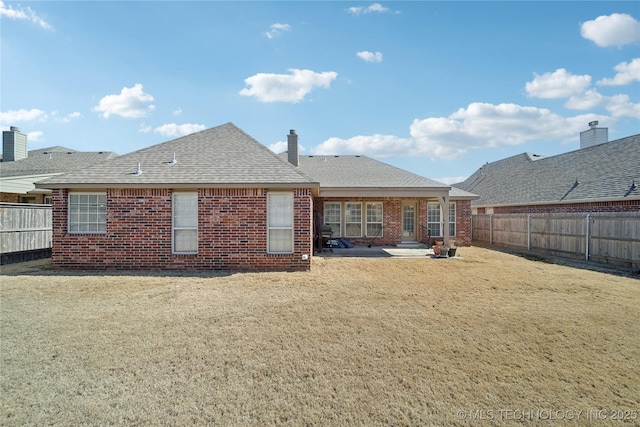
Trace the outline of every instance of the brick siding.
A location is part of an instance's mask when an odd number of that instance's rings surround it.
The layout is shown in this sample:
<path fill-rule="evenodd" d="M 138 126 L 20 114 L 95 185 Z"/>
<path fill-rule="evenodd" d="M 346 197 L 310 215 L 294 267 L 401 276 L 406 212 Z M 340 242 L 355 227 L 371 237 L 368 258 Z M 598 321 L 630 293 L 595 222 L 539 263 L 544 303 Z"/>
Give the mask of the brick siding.
<path fill-rule="evenodd" d="M 381 197 L 368 198 L 315 198 L 315 204 L 316 214 L 322 224 L 324 224 L 324 202 L 363 202 L 362 216 L 366 216 L 366 202 L 383 202 L 383 234 L 374 239 L 367 237 L 354 238 L 350 237 L 345 239 L 357 245 L 368 244 L 372 242 L 376 245 L 398 245 L 402 240 L 402 202 L 412 201 L 418 203 L 418 212 L 417 241 L 430 245 L 431 243 L 428 238 L 426 226 L 427 222 L 427 202 L 437 202 L 437 199 L 400 198 Z M 471 242 L 471 207 L 470 200 L 456 200 L 456 236 L 450 236 L 458 246 L 469 246 Z"/>
<path fill-rule="evenodd" d="M 53 190 L 53 233 L 52 266 L 58 269 L 126 269 L 209 270 L 263 270 L 302 271 L 310 269 L 312 258 L 312 211 L 313 201 L 309 189 L 294 189 L 294 254 L 268 254 L 266 220 L 267 189 L 198 189 L 198 253 L 194 255 L 172 254 L 172 189 L 107 189 L 107 232 L 103 234 L 67 234 L 68 190 Z M 309 255 L 307 260 L 302 259 L 302 255 Z"/>
<path fill-rule="evenodd" d="M 590 202 L 585 203 L 563 204 L 534 205 L 520 206 L 493 207 L 493 214 L 552 214 L 565 213 L 569 214 L 574 213 L 605 213 L 628 212 L 640 212 L 640 200 L 630 200 L 626 201 Z M 478 214 L 483 213 L 478 209 Z"/>

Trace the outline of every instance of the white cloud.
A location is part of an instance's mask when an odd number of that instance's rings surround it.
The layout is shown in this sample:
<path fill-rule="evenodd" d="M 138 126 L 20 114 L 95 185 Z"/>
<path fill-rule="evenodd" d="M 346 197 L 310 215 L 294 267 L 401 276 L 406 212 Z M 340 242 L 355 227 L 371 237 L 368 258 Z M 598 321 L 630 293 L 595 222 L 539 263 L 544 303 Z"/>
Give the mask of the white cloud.
<path fill-rule="evenodd" d="M 591 76 L 587 75 L 574 75 L 561 68 L 552 73 L 547 73 L 540 75 L 534 73 L 534 80 L 525 84 L 525 89 L 529 97 L 533 97 L 549 99 L 566 98 L 582 93 L 585 89 L 589 87 L 591 83 Z"/>
<path fill-rule="evenodd" d="M 12 110 L 4 112 L 0 112 L 0 123 L 4 126 L 10 126 L 19 123 L 34 121 L 45 121 L 48 117 L 47 113 L 41 110 L 37 109 L 32 109 L 28 110 L 24 109 L 18 110 Z"/>
<path fill-rule="evenodd" d="M 618 72 L 612 79 L 608 78 L 601 79 L 597 83 L 598 85 L 609 86 L 618 86 L 627 85 L 640 80 L 640 58 L 635 58 L 630 63 L 622 62 L 613 68 Z"/>
<path fill-rule="evenodd" d="M 0 16 L 6 17 L 10 19 L 19 20 L 26 20 L 36 24 L 42 28 L 46 30 L 54 30 L 53 26 L 48 23 L 42 18 L 37 15 L 30 7 L 14 9 L 12 6 L 7 6 L 4 2 L 0 0 Z"/>
<path fill-rule="evenodd" d="M 84 116 L 79 112 L 73 112 L 69 114 L 57 120 L 63 123 L 68 123 L 76 119 L 82 118 Z"/>
<path fill-rule="evenodd" d="M 592 41 L 601 47 L 620 46 L 633 43 L 640 40 L 640 23 L 631 16 L 627 14 L 614 13 L 608 16 L 600 16 L 594 20 L 585 22 L 581 26 L 581 33 L 582 37 Z"/>
<path fill-rule="evenodd" d="M 179 125 L 174 123 L 168 123 L 170 124 L 165 124 L 154 129 L 153 132 L 160 134 L 164 136 L 173 137 L 182 136 L 201 131 L 207 127 L 204 125 L 196 124 L 192 124 L 188 123 Z"/>
<path fill-rule="evenodd" d="M 175 116 L 181 116 L 182 114 L 182 109 L 180 108 L 176 109 L 178 110 L 173 111 L 172 115 L 173 114 Z"/>
<path fill-rule="evenodd" d="M 381 158 L 404 154 L 413 149 L 413 142 L 408 139 L 401 138 L 391 135 L 373 134 L 375 135 L 365 136 L 361 135 L 346 139 L 334 137 L 327 140 L 319 145 L 313 150 L 314 154 L 320 155 L 343 154 L 365 154 Z"/>
<path fill-rule="evenodd" d="M 277 36 L 281 33 L 286 31 L 290 31 L 291 29 L 290 25 L 288 24 L 275 23 L 270 26 L 271 30 L 267 32 L 264 34 L 268 37 L 267 38 L 271 39 Z"/>
<path fill-rule="evenodd" d="M 435 117 L 423 119 L 415 119 L 409 128 L 410 138 L 402 138 L 390 135 L 357 136 L 349 139 L 329 138 L 314 149 L 314 154 L 364 154 L 376 157 L 407 156 L 422 156 L 434 159 L 456 159 L 471 150 L 504 146 L 515 146 L 530 141 L 546 140 L 553 141 L 568 141 L 576 138 L 589 121 L 598 120 L 611 122 L 610 118 L 593 114 L 588 114 L 567 118 L 553 113 L 546 109 L 510 104 L 502 104 L 472 103 L 447 117 Z"/>
<path fill-rule="evenodd" d="M 383 58 L 383 56 L 381 52 L 377 52 L 361 51 L 362 52 L 357 52 L 356 55 L 363 60 L 367 62 L 371 62 L 378 63 L 382 62 Z"/>
<path fill-rule="evenodd" d="M 304 97 L 316 87 L 328 88 L 333 80 L 337 78 L 337 73 L 332 71 L 319 73 L 309 70 L 289 69 L 290 75 L 280 74 L 275 74 L 259 73 L 244 80 L 245 84 L 251 87 L 242 89 L 239 94 L 245 96 L 254 96 L 261 102 L 283 102 L 296 103 L 302 101 Z"/>
<path fill-rule="evenodd" d="M 372 13 L 385 13 L 391 11 L 387 8 L 378 3 L 374 3 L 369 6 L 365 7 L 351 7 L 347 10 L 351 13 L 355 15 L 365 14 Z"/>
<path fill-rule="evenodd" d="M 587 110 L 595 108 L 606 104 L 608 98 L 600 94 L 597 90 L 592 89 L 586 91 L 582 93 L 571 96 L 568 100 L 564 105 L 567 109 L 583 110 Z"/>
<path fill-rule="evenodd" d="M 608 98 L 608 102 L 606 106 L 607 111 L 611 113 L 613 117 L 629 117 L 633 118 L 640 119 L 640 103 L 635 103 L 635 104 L 631 102 L 628 95 L 624 94 L 619 94 Z"/>
<path fill-rule="evenodd" d="M 27 133 L 27 137 L 28 141 L 32 142 L 36 142 L 40 141 L 43 135 L 44 135 L 42 131 L 33 131 Z"/>
<path fill-rule="evenodd" d="M 116 115 L 127 118 L 139 118 L 145 116 L 156 107 L 150 104 L 154 99 L 152 96 L 144 92 L 142 84 L 137 83 L 131 88 L 124 87 L 119 95 L 107 95 L 100 100 L 99 105 L 93 108 L 93 111 L 100 112 L 105 119 L 112 115 Z"/>
<path fill-rule="evenodd" d="M 138 129 L 138 132 L 141 133 L 148 133 L 152 131 L 152 127 L 143 123 L 141 123 Z"/>
<path fill-rule="evenodd" d="M 286 141 L 279 141 L 275 143 L 268 146 L 269 149 L 275 153 L 278 154 L 286 152 L 288 149 L 288 142 Z M 298 148 L 299 153 L 303 153 L 305 151 L 305 147 L 300 144 L 299 143 Z"/>

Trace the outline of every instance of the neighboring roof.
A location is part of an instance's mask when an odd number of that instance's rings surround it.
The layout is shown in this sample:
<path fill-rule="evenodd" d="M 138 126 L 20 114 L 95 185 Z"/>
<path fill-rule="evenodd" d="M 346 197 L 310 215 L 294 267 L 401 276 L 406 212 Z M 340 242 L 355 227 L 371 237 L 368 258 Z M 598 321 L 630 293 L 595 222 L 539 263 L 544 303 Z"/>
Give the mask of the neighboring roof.
<path fill-rule="evenodd" d="M 254 187 L 267 185 L 276 186 L 295 186 L 311 188 L 317 188 L 317 183 L 231 123 L 222 125 L 120 156 L 98 166 L 54 177 L 38 183 L 38 187 L 49 188 L 105 188 L 113 186 L 130 187 L 149 187 L 158 188 L 170 186 L 177 188 L 184 187 Z M 142 174 L 135 174 L 139 162 Z M 177 162 L 172 164 L 174 153 Z"/>
<path fill-rule="evenodd" d="M 640 134 L 629 137 L 549 157 L 537 156 L 525 153 L 484 165 L 466 180 L 455 187 L 481 195 L 479 199 L 472 202 L 472 206 L 493 206 L 524 205 L 622 200 L 640 200 Z"/>
<path fill-rule="evenodd" d="M 82 169 L 117 157 L 117 154 L 110 152 L 79 152 L 63 147 L 52 147 L 29 151 L 27 158 L 15 161 L 5 162 L 0 162 L 0 177 L 5 178 L 23 176 L 35 176 L 57 174 Z"/>

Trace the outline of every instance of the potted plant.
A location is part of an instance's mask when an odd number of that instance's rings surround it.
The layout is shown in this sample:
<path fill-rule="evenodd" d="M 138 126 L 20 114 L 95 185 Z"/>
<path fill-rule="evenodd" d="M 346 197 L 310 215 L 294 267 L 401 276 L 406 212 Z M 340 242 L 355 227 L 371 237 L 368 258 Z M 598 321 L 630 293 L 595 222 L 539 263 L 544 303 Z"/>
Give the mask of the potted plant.
<path fill-rule="evenodd" d="M 451 241 L 451 245 L 448 250 L 448 256 L 451 257 L 455 257 L 456 255 L 457 247 L 454 239 Z"/>

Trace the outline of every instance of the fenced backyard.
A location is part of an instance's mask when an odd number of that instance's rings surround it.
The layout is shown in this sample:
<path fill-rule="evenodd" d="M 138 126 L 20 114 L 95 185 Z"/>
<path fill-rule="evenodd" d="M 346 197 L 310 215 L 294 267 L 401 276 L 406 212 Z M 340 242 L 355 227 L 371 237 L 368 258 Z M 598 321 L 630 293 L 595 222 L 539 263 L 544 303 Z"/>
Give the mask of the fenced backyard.
<path fill-rule="evenodd" d="M 0 264 L 36 259 L 50 256 L 52 241 L 52 209 L 50 205 L 21 204 L 0 203 L 0 253 L 1 259 Z"/>
<path fill-rule="evenodd" d="M 472 241 L 536 252 L 540 252 L 633 269 L 640 269 L 640 213 L 618 214 L 538 214 L 495 214 L 473 215 L 472 224 Z"/>

